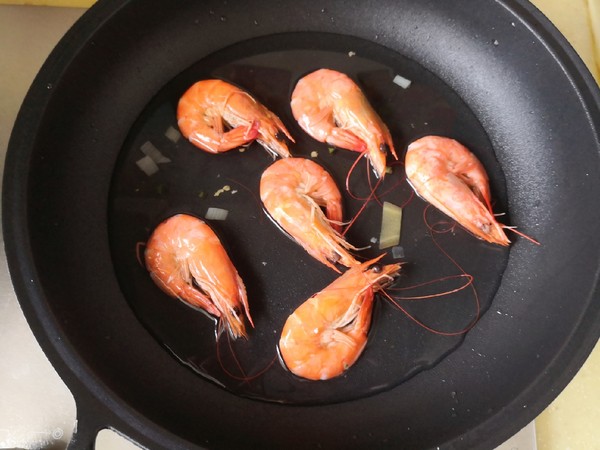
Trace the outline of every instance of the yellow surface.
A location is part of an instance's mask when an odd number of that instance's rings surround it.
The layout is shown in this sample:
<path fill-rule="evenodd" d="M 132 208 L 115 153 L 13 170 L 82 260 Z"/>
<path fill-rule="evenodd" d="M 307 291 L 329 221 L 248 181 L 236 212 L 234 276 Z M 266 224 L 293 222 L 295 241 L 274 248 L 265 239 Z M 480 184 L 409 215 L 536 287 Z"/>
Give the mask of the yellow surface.
<path fill-rule="evenodd" d="M 600 450 L 600 344 L 598 344 L 582 368 L 561 394 L 535 421 L 538 450 Z M 598 82 L 600 82 L 600 0 L 531 0 L 555 24 L 576 50 Z"/>
<path fill-rule="evenodd" d="M 598 82 L 600 82 L 600 0 L 531 0 L 558 28 L 575 48 Z M 72 7 L 91 7 L 97 0 L 0 0 L 0 4 L 61 6 Z"/>
<path fill-rule="evenodd" d="M 600 0 L 531 0 L 555 25 L 577 51 L 598 82 L 600 82 Z"/>
<path fill-rule="evenodd" d="M 86 8 L 89 7 L 95 3 L 95 0 L 0 0 L 0 4 L 23 5 L 50 6 L 78 7 L 82 7 Z"/>
<path fill-rule="evenodd" d="M 588 9 L 590 16 L 590 23 L 592 30 L 592 34 L 594 42 L 595 65 L 596 73 L 596 79 L 600 84 L 600 0 L 588 0 Z"/>
<path fill-rule="evenodd" d="M 597 345 L 583 367 L 573 380 L 561 394 L 536 420 L 536 426 L 538 450 L 565 450 L 569 449 L 578 450 L 600 450 L 600 345 Z"/>

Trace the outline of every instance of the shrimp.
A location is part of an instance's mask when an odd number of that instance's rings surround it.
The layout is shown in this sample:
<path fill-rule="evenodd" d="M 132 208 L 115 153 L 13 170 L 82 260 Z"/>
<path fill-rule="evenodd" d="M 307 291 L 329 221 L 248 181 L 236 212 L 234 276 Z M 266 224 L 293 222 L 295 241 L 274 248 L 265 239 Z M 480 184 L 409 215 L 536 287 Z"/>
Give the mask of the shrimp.
<path fill-rule="evenodd" d="M 391 135 L 387 127 L 374 110 L 356 83 L 343 73 L 327 69 L 321 69 L 307 75 L 298 81 L 291 98 L 291 107 L 294 117 L 304 131 L 317 140 L 334 146 L 367 154 L 371 165 L 379 177 L 383 178 L 385 174 L 386 157 L 389 150 L 397 160 Z"/>
<path fill-rule="evenodd" d="M 355 363 L 365 347 L 370 326 L 374 293 L 388 286 L 400 270 L 400 264 L 381 265 L 377 263 L 382 256 L 351 268 L 324 289 L 310 298 L 302 304 L 289 316 L 284 325 L 279 343 L 280 354 L 287 368 L 297 376 L 312 380 L 325 380 L 338 376 Z"/>
<path fill-rule="evenodd" d="M 331 175 L 319 165 L 311 160 L 300 158 L 286 158 L 275 162 L 263 172 L 260 183 L 260 195 L 266 211 L 275 222 L 313 257 L 329 267 L 337 271 L 333 263 L 337 262 L 347 267 L 358 264 L 348 250 L 357 250 L 341 236 L 342 206 L 341 194 Z M 326 207 L 326 217 L 323 212 L 320 207 Z"/>
<path fill-rule="evenodd" d="M 249 310 L 245 286 L 217 236 L 207 224 L 198 218 L 184 214 L 178 214 L 164 221 L 155 229 L 146 246 L 145 261 L 151 277 L 160 289 L 170 296 L 202 309 L 219 319 L 219 334 L 225 328 L 233 338 L 247 337 L 244 321 L 244 314 L 253 327 Z"/>
<path fill-rule="evenodd" d="M 410 144 L 406 153 L 405 166 L 407 179 L 417 194 L 457 222 L 477 237 L 491 243 L 507 246 L 511 243 L 504 232 L 505 226 L 497 223 L 492 210 L 489 183 L 485 169 L 478 159 L 464 146 L 453 139 L 436 136 L 426 136 Z"/>
<path fill-rule="evenodd" d="M 186 91 L 179 101 L 177 112 L 178 125 L 183 135 L 193 144 L 205 151 L 212 153 L 221 153 L 247 144 L 256 139 L 274 158 L 278 156 L 289 157 L 290 153 L 282 135 L 295 142 L 279 118 L 256 100 L 247 92 L 222 80 L 212 79 L 197 82 Z M 224 130 L 224 123 L 232 128 L 228 131 Z"/>

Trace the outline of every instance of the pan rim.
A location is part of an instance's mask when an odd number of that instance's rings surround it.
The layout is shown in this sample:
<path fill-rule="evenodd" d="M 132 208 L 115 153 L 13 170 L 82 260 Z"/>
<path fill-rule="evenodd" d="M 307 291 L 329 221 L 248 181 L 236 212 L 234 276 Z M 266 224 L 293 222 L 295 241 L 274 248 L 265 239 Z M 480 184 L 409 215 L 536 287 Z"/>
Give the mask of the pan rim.
<path fill-rule="evenodd" d="M 125 5 L 116 1 L 100 1 L 98 7 L 86 13 L 84 22 L 78 22 L 61 41 L 52 53 L 40 71 L 27 95 L 15 124 L 8 148 L 3 189 L 3 229 L 6 251 L 11 275 L 20 304 L 33 331 L 53 365 L 62 377 L 69 379 L 68 385 L 72 391 L 75 384 L 83 384 L 108 411 L 115 405 L 123 405 L 119 398 L 105 386 L 83 362 L 72 346 L 66 345 L 51 311 L 35 270 L 30 242 L 27 235 L 28 225 L 25 211 L 26 187 L 26 171 L 29 155 L 23 153 L 22 149 L 31 150 L 35 143 L 35 132 L 31 132 L 30 124 L 38 124 L 44 115 L 46 105 L 52 93 L 45 88 L 48 82 L 58 79 L 73 57 L 81 50 L 81 44 L 93 36 L 97 28 Z M 600 307 L 595 314 L 584 317 L 583 323 L 588 323 L 589 330 L 583 334 L 581 322 L 575 334 L 581 334 L 577 347 L 572 339 L 552 361 L 569 360 L 568 369 L 555 379 L 551 389 L 546 384 L 542 390 L 539 381 L 523 392 L 523 398 L 533 396 L 539 399 L 539 392 L 534 396 L 536 389 L 547 394 L 541 398 L 554 398 L 556 392 L 562 390 L 572 378 L 583 362 L 591 352 L 600 335 Z M 563 66 L 565 72 L 581 93 L 583 87 L 587 87 L 587 94 L 594 102 L 596 120 L 589 123 L 599 123 L 600 92 L 583 62 L 553 25 L 533 6 L 522 0 L 512 0 L 512 3 L 524 9 L 553 39 L 552 43 L 563 53 L 569 57 L 569 67 Z M 139 426 L 147 432 L 147 425 L 157 426 L 133 411 L 122 412 L 126 421 L 131 421 L 131 437 L 135 436 L 141 439 L 142 435 L 135 431 Z M 496 415 L 472 430 L 485 437 L 487 431 L 494 429 Z M 173 435 L 161 442 L 159 433 L 152 437 L 146 435 L 141 442 L 164 443 L 176 442 L 179 438 Z M 534 417 L 540 412 L 528 407 L 526 417 Z M 596 273 L 594 297 L 598 297 L 598 273 Z M 455 445 L 462 445 L 466 443 L 462 438 L 457 438 Z M 582 101 L 590 115 L 590 103 Z M 505 6 L 510 2 L 495 0 Z M 540 40 L 547 43 L 547 38 L 541 36 Z M 518 403 L 515 398 L 509 406 Z M 595 128 L 596 141 L 600 141 Z"/>

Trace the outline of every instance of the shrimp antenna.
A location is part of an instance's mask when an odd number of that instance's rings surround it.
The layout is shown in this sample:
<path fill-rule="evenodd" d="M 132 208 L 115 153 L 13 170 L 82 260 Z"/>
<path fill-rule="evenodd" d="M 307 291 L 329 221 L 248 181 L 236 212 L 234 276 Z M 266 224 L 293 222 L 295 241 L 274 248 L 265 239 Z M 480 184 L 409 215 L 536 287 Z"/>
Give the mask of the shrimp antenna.
<path fill-rule="evenodd" d="M 413 316 L 392 297 L 388 293 L 384 291 L 380 291 L 391 303 L 405 314 L 407 318 L 414 322 L 421 327 L 430 332 L 438 335 L 447 336 L 455 336 L 463 334 L 469 331 L 477 322 L 479 318 L 480 312 L 480 307 L 477 295 L 476 297 L 476 303 L 477 307 L 476 314 L 474 318 L 467 326 L 460 330 L 456 331 L 449 332 L 437 330 L 427 325 Z"/>
<path fill-rule="evenodd" d="M 435 237 L 435 233 L 447 232 L 447 230 L 437 231 L 427 220 L 427 211 L 431 205 L 427 205 L 423 210 L 423 219 L 426 225 L 429 230 L 432 241 L 438 249 L 461 273 L 444 277 L 437 279 L 424 282 L 410 287 L 394 288 L 387 289 L 396 291 L 407 290 L 430 285 L 436 283 L 454 279 L 464 278 L 467 280 L 461 286 L 439 293 L 408 297 L 394 297 L 382 290 L 383 295 L 396 307 L 400 310 L 411 320 L 426 330 L 435 334 L 446 336 L 454 336 L 463 334 L 467 332 L 476 324 L 479 319 L 481 311 L 480 299 L 474 284 L 474 277 L 465 271 L 463 267 L 444 249 Z M 473 294 L 476 309 L 475 315 L 468 325 L 462 329 L 454 332 L 449 332 L 437 330 L 427 325 L 413 316 L 403 307 L 398 302 L 398 300 L 409 300 L 411 301 L 429 299 L 449 295 L 463 290 L 469 287 Z"/>
<path fill-rule="evenodd" d="M 353 193 L 350 188 L 350 178 L 361 158 L 366 155 L 367 151 L 362 151 L 352 165 L 346 177 L 346 190 L 352 199 L 364 202 L 359 210 L 350 221 L 346 222 L 346 227 L 343 232 L 342 237 L 346 234 L 349 229 L 363 212 L 367 205 L 371 200 L 375 200 L 381 207 L 383 205 L 382 198 L 394 191 L 401 186 L 404 180 L 406 180 L 406 176 L 397 181 L 383 192 L 379 194 L 377 192 L 384 180 L 383 177 L 379 177 L 374 185 L 371 176 L 370 165 L 366 164 L 367 179 L 370 191 L 368 196 L 364 197 L 361 197 Z M 415 194 L 414 190 L 410 189 L 409 197 L 402 203 L 401 207 L 407 206 L 412 200 Z M 391 167 L 403 164 L 398 161 L 394 161 L 388 166 Z"/>
<path fill-rule="evenodd" d="M 392 287 L 387 289 L 391 291 L 403 291 L 431 285 L 437 283 L 460 278 L 466 278 L 467 280 L 464 284 L 456 288 L 448 290 L 443 292 L 418 296 L 413 296 L 403 297 L 395 296 L 394 298 L 398 300 L 420 300 L 434 298 L 452 294 L 463 290 L 473 283 L 474 279 L 473 275 L 465 273 L 452 275 L 406 287 Z"/>
<path fill-rule="evenodd" d="M 518 230 L 513 226 L 502 225 L 503 228 L 513 232 L 514 233 L 521 237 L 522 237 L 536 245 L 541 246 L 541 243 L 533 238 Z"/>
<path fill-rule="evenodd" d="M 396 183 L 383 192 L 374 197 L 375 199 L 380 206 L 383 204 L 381 199 L 390 193 L 394 191 L 400 186 L 401 186 L 406 179 L 406 175 L 405 175 L 396 182 Z M 371 179 L 371 171 L 367 166 L 367 179 L 370 186 L 372 190 L 378 188 L 373 186 Z M 411 200 L 414 195 L 414 191 L 412 188 L 410 191 L 410 196 L 401 207 L 405 207 Z M 391 169 L 395 166 L 403 164 L 399 161 L 393 161 L 386 167 Z"/>
<path fill-rule="evenodd" d="M 259 199 L 256 195 L 249 187 L 237 180 L 232 178 L 226 177 L 225 179 L 237 185 L 249 193 L 257 205 L 259 210 L 263 208 L 262 202 Z M 262 223 L 264 216 L 261 214 L 258 220 Z"/>
<path fill-rule="evenodd" d="M 352 198 L 356 200 L 365 200 L 365 198 L 362 198 L 352 193 L 352 192 L 349 185 L 351 176 L 359 162 L 361 158 L 367 155 L 368 151 L 366 150 L 361 152 L 352 165 L 350 169 L 347 174 L 345 182 L 346 190 L 350 196 Z"/>
<path fill-rule="evenodd" d="M 350 178 L 356 167 L 361 158 L 367 154 L 367 151 L 363 151 L 356 159 L 352 165 L 346 177 L 346 190 L 352 199 L 356 200 L 363 201 L 363 203 L 360 209 L 348 223 L 342 233 L 342 236 L 345 236 L 347 232 L 352 226 L 365 209 L 369 202 L 374 198 L 378 200 L 376 194 L 376 190 L 380 185 L 383 180 L 382 178 L 379 178 L 374 186 L 371 185 L 370 178 L 369 180 L 370 194 L 366 197 L 360 197 L 352 192 L 350 188 Z"/>
<path fill-rule="evenodd" d="M 231 378 L 239 381 L 243 381 L 247 383 L 259 377 L 268 371 L 273 365 L 277 359 L 277 355 L 263 368 L 254 374 L 250 375 L 246 375 L 246 373 L 234 350 L 230 336 L 227 334 L 229 352 L 241 375 L 236 375 L 226 368 L 221 356 L 220 348 L 219 344 L 220 340 L 217 340 L 216 345 L 216 353 L 219 364 L 224 373 Z"/>
<path fill-rule="evenodd" d="M 342 233 L 342 236 L 346 236 L 345 235 L 365 209 L 369 202 L 374 198 L 376 198 L 375 192 L 381 181 L 381 178 L 377 183 L 374 189 L 372 189 L 368 197 L 365 198 L 364 201 L 359 210 L 349 222 L 347 226 L 345 228 Z"/>

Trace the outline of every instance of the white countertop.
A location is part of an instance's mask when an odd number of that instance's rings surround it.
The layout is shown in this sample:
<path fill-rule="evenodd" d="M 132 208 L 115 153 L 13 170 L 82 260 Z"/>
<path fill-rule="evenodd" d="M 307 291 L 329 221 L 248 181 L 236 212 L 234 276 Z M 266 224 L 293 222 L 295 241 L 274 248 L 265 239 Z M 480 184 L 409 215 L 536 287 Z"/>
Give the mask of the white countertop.
<path fill-rule="evenodd" d="M 60 448 L 68 443 L 71 437 L 75 421 L 75 401 L 46 358 L 28 326 L 15 296 L 8 272 L 3 246 L 0 259 L 0 448 L 20 447 L 25 448 Z M 34 77 L 49 53 L 64 33 L 85 10 L 29 7 L 0 6 L 0 58 L 2 65 L 0 72 L 0 160 L 3 166 L 10 133 L 20 105 Z"/>
<path fill-rule="evenodd" d="M 74 399 L 46 358 L 29 328 L 14 294 L 8 273 L 4 251 L 0 250 L 0 448 L 45 448 L 60 449 L 66 447 L 73 433 L 76 414 Z M 81 9 L 17 6 L 0 6 L 0 59 L 2 66 L 0 73 L 0 161 L 3 165 L 11 129 L 21 103 L 36 73 L 58 40 L 85 10 Z M 536 449 L 534 428 L 531 424 L 518 436 L 500 447 L 505 450 L 532 450 Z M 131 444 L 120 443 L 111 436 L 104 435 L 96 448 L 130 448 Z"/>

